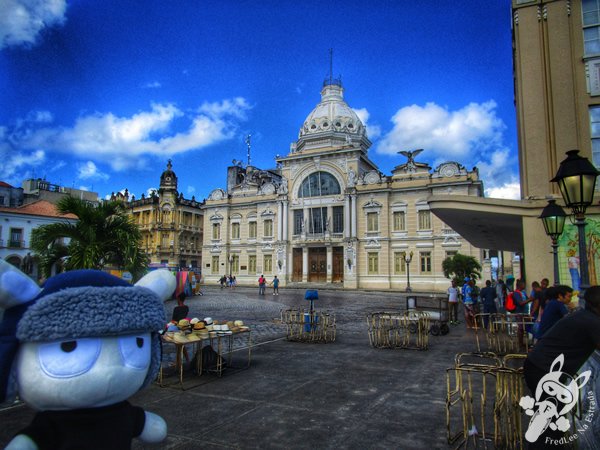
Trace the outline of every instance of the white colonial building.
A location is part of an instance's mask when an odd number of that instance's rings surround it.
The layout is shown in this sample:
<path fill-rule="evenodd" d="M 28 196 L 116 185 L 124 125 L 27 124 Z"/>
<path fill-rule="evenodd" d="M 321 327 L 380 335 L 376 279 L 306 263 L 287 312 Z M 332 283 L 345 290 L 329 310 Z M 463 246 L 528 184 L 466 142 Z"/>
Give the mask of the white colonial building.
<path fill-rule="evenodd" d="M 445 290 L 449 284 L 441 269 L 443 259 L 458 252 L 481 259 L 482 251 L 472 246 L 430 212 L 427 200 L 432 193 L 482 197 L 483 187 L 476 169 L 469 171 L 459 163 L 451 161 L 441 164 L 434 170 L 415 159 L 421 151 L 401 152 L 407 159 L 386 176 L 368 157 L 370 143 L 364 125 L 343 97 L 344 90 L 339 80 L 327 79 L 322 89 L 320 101 L 302 124 L 297 141 L 292 144 L 288 155 L 277 159 L 277 169 L 264 170 L 239 164 L 228 168 L 227 189 L 213 189 L 204 207 L 204 232 L 202 255 L 203 273 L 208 284 L 225 274 L 234 274 L 240 284 L 256 284 L 256 279 L 263 273 L 270 281 L 276 274 L 283 285 L 294 283 L 333 283 L 345 288 L 388 289 L 405 290 L 408 280 L 414 290 Z"/>

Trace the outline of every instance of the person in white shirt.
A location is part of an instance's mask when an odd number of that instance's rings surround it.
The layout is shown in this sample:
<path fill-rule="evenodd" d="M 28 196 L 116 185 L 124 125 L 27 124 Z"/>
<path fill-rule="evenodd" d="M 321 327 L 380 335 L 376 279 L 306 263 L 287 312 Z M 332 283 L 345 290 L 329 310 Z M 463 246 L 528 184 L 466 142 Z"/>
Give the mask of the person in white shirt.
<path fill-rule="evenodd" d="M 451 285 L 448 289 L 447 294 L 448 292 L 448 300 L 449 318 L 450 324 L 456 325 L 461 322 L 458 321 L 458 297 L 459 291 L 454 280 L 453 280 Z"/>

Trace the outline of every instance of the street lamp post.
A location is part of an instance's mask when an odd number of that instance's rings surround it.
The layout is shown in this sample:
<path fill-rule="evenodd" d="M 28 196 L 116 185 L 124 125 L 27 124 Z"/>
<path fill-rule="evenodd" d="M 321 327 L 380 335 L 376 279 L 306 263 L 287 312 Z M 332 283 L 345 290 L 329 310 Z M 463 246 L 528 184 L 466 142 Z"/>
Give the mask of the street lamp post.
<path fill-rule="evenodd" d="M 410 254 L 405 254 L 405 259 L 407 271 L 407 283 L 406 292 L 412 292 L 412 289 L 410 285 L 410 262 L 412 261 L 413 253 L 411 250 Z"/>
<path fill-rule="evenodd" d="M 554 268 L 554 285 L 559 285 L 559 276 L 558 255 L 557 251 L 558 247 L 558 239 L 563 232 L 566 214 L 560 206 L 556 204 L 556 200 L 552 199 L 551 198 L 539 217 L 542 220 L 546 234 L 552 238 L 552 248 Z"/>
<path fill-rule="evenodd" d="M 233 255 L 230 255 L 229 258 L 229 264 L 230 280 L 232 276 L 232 270 L 233 258 L 234 260 Z"/>
<path fill-rule="evenodd" d="M 576 220 L 575 224 L 578 228 L 579 254 L 581 277 L 580 287 L 584 289 L 589 287 L 589 276 L 585 232 L 585 212 L 587 208 L 593 201 L 596 179 L 600 172 L 590 163 L 588 159 L 578 155 L 579 150 L 571 150 L 567 152 L 567 158 L 561 162 L 556 175 L 551 181 L 557 182 L 566 206 L 571 209 Z"/>

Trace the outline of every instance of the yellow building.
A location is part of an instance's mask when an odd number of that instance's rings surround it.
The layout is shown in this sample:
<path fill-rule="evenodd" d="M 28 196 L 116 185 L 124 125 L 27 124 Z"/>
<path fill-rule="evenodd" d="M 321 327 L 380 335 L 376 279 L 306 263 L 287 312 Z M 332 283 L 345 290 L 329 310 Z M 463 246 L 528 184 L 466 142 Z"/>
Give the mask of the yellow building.
<path fill-rule="evenodd" d="M 125 192 L 124 198 L 128 203 L 134 222 L 138 224 L 142 234 L 142 247 L 149 256 L 151 264 L 167 264 L 172 267 L 189 268 L 201 268 L 203 226 L 202 211 L 203 202 L 197 202 L 194 197 L 190 200 L 184 198 L 182 193 L 178 193 L 177 177 L 169 160 L 165 171 L 160 175 L 160 189 L 147 197 L 143 194 L 138 201 Z"/>
<path fill-rule="evenodd" d="M 429 196 L 440 193 L 481 198 L 483 187 L 476 170 L 469 171 L 457 162 L 445 162 L 433 170 L 428 165 L 415 161 L 421 150 L 401 153 L 408 158 L 388 175 L 382 174 L 368 156 L 370 143 L 364 125 L 344 100 L 341 81 L 328 79 L 324 83 L 320 102 L 306 118 L 287 156 L 277 158 L 277 169 L 265 170 L 239 164 L 228 168 L 227 189 L 213 189 L 204 207 L 203 273 L 207 282 L 216 281 L 224 274 L 234 274 L 239 284 L 255 284 L 262 273 L 270 280 L 276 275 L 283 284 L 304 283 L 335 283 L 345 288 L 390 289 L 405 290 L 408 280 L 414 290 L 446 291 L 448 283 L 440 268 L 443 259 L 458 252 L 481 259 L 482 252 L 470 244 L 431 213 L 427 201 Z M 407 265 L 406 257 L 411 255 L 413 260 Z"/>
<path fill-rule="evenodd" d="M 551 182 L 568 150 L 577 149 L 598 168 L 600 167 L 600 3 L 596 0 L 512 0 L 513 69 L 514 77 L 520 165 L 521 201 L 487 199 L 483 202 L 476 199 L 449 199 L 439 196 L 430 197 L 430 206 L 436 214 L 456 229 L 472 243 L 486 248 L 518 252 L 524 256 L 523 263 L 524 274 L 529 282 L 546 277 L 552 279 L 553 261 L 550 252 L 550 238 L 546 235 L 541 221 L 538 217 L 547 203 L 547 197 L 554 197 L 564 206 L 557 184 Z M 593 221 L 598 224 L 600 209 L 596 203 L 588 211 L 588 233 L 592 232 Z M 565 266 L 565 248 L 561 246 L 559 256 L 563 283 L 570 283 L 570 277 Z M 568 220 L 564 234 L 573 227 Z M 600 278 L 593 276 L 592 284 L 600 282 Z M 477 215 L 478 221 L 463 220 Z M 590 267 L 596 261 L 590 260 Z"/>

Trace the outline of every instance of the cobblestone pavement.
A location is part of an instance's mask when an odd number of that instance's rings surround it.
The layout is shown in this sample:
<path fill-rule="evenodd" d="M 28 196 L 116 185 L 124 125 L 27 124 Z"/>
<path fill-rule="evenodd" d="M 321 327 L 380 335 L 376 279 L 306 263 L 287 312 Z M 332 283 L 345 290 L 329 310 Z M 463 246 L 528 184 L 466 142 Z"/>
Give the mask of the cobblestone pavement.
<path fill-rule="evenodd" d="M 133 402 L 164 417 L 169 427 L 168 439 L 159 445 L 133 444 L 136 449 L 266 448 L 305 449 L 373 448 L 392 449 L 447 449 L 445 430 L 445 369 L 452 365 L 455 352 L 474 351 L 474 338 L 462 327 L 453 327 L 447 336 L 431 337 L 429 351 L 381 350 L 370 347 L 367 334 L 366 314 L 374 312 L 403 310 L 407 301 L 401 293 L 328 290 L 320 289 L 316 309 L 329 311 L 337 317 L 337 339 L 331 344 L 306 344 L 285 340 L 286 327 L 280 321 L 281 311 L 290 308 L 308 308 L 309 304 L 304 298 L 304 289 L 282 289 L 280 296 L 273 296 L 272 291 L 263 296 L 258 296 L 258 289 L 241 287 L 232 290 L 209 286 L 204 291 L 205 295 L 189 298 L 190 316 L 202 318 L 209 316 L 217 320 L 242 320 L 252 328 L 252 358 L 250 368 L 242 371 L 226 370 L 221 378 L 209 374 L 195 378 L 202 381 L 187 390 L 150 386 L 134 396 Z M 13 433 L 28 423 L 34 414 L 28 407 L 22 405 L 0 412 L 0 448 L 7 443 Z M 166 315 L 170 317 L 175 301 L 165 302 Z M 234 352 L 234 359 L 243 356 L 245 352 Z"/>

